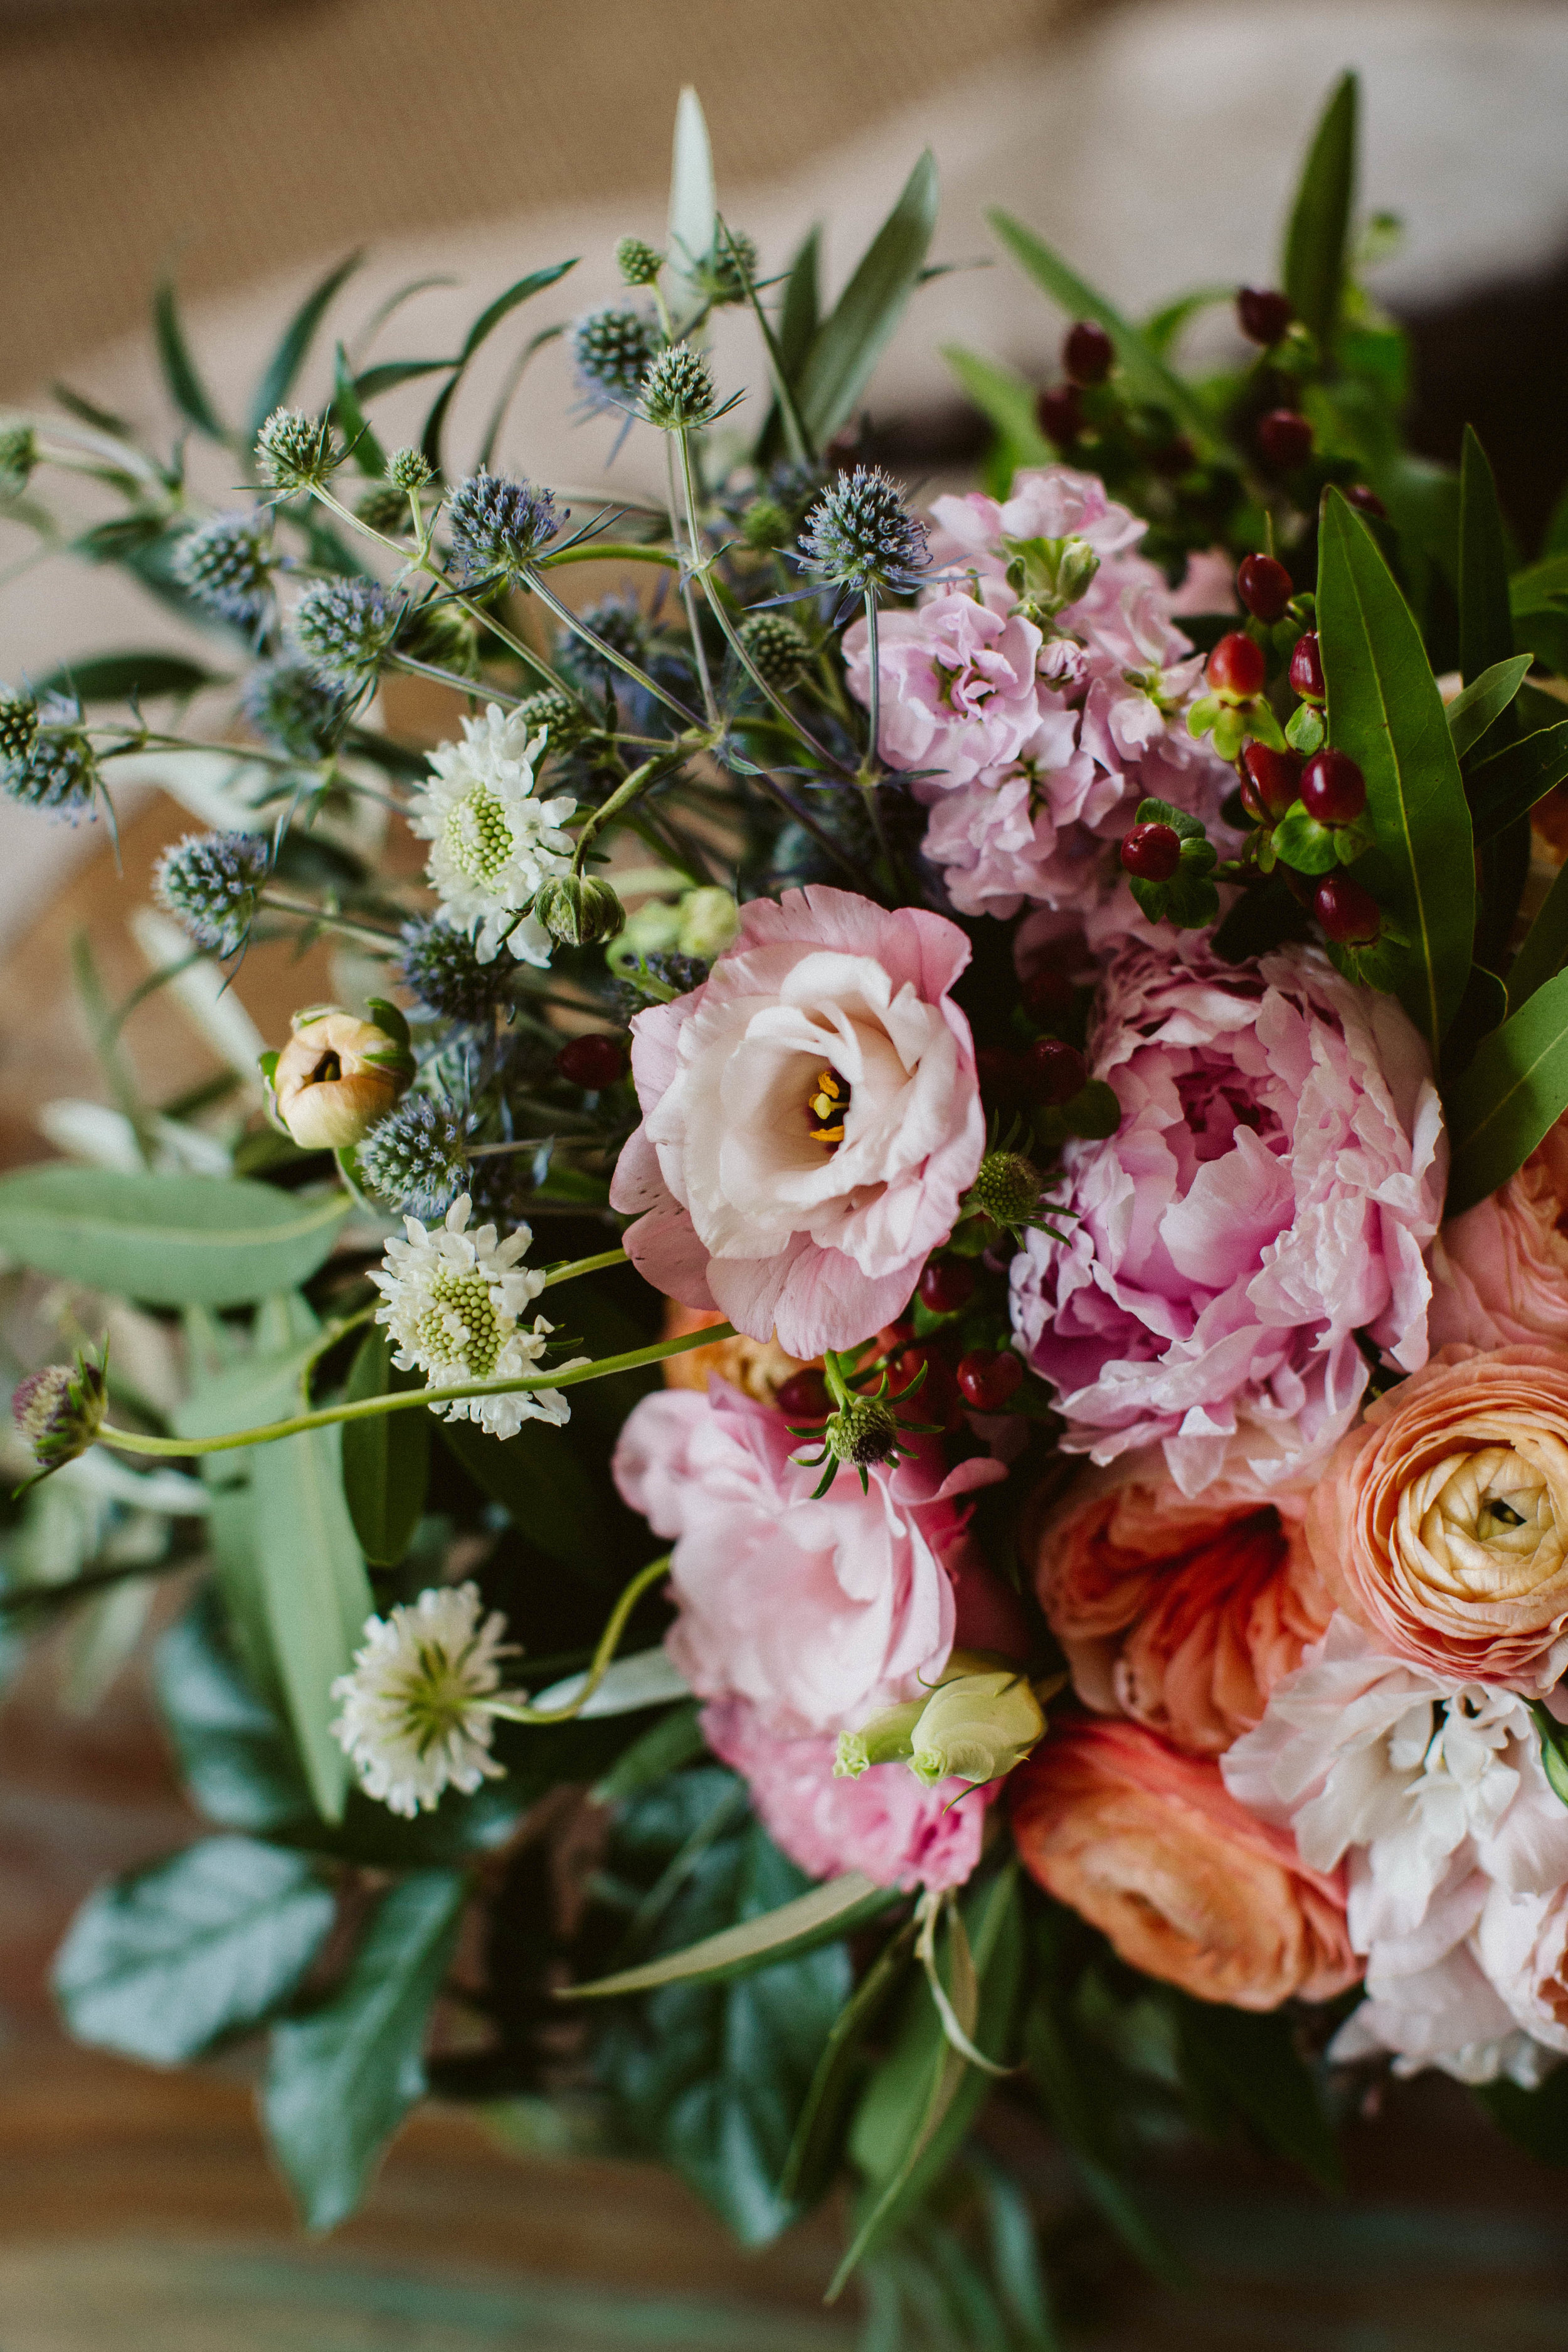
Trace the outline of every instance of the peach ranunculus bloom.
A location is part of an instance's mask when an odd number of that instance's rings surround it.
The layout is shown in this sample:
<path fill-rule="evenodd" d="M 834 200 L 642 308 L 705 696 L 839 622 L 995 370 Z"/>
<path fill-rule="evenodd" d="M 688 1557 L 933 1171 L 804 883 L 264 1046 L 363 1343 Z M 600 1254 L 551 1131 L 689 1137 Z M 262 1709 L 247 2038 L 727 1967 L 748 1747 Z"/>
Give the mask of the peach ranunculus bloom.
<path fill-rule="evenodd" d="M 1100 1714 L 1125 1715 L 1196 1755 L 1217 1756 L 1261 1720 L 1269 1692 L 1324 1633 L 1333 1605 L 1301 1537 L 1305 1496 L 1285 1494 L 1260 1500 L 1255 1490 L 1221 1483 L 1192 1500 L 1183 1496 L 1154 1454 L 1127 1476 L 1091 1475 L 1031 1540 L 1037 1595 L 1068 1659 L 1079 1698 Z"/>
<path fill-rule="evenodd" d="M 1568 1119 L 1560 1119 L 1515 1174 L 1486 1200 L 1443 1224 L 1428 1256 L 1434 1292 L 1428 1310 L 1428 1332 L 1434 1347 L 1456 1341 L 1487 1349 L 1535 1341 L 1568 1342 Z"/>
<path fill-rule="evenodd" d="M 1342 1873 L 1313 1871 L 1302 1864 L 1289 1834 L 1258 1820 L 1227 1792 L 1215 1761 L 1184 1755 L 1137 1724 L 1089 1720 L 1057 1727 L 1010 1780 L 1013 1828 L 1020 1857 L 1037 1883 L 1102 1931 L 1128 1964 L 1207 2001 L 1269 2011 L 1292 1996 L 1326 2000 L 1357 1980 L 1362 1966 L 1348 1943 Z"/>
<path fill-rule="evenodd" d="M 1342 1440 L 1309 1504 L 1305 1532 L 1314 1559 L 1339 1606 L 1393 1654 L 1459 1681 L 1474 1680 L 1540 1695 L 1552 1687 L 1568 1664 L 1568 1349 L 1520 1345 L 1486 1352 L 1453 1345 L 1369 1409 L 1363 1425 Z"/>

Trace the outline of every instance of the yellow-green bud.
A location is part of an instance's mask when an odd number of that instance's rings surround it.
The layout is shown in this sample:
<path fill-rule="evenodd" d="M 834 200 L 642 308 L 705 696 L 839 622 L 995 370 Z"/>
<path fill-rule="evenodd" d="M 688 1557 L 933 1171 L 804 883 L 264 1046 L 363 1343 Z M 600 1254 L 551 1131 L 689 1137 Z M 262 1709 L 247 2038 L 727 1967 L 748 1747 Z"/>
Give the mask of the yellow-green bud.
<path fill-rule="evenodd" d="M 923 1697 L 880 1711 L 858 1730 L 839 1732 L 834 1770 L 836 1776 L 857 1778 L 873 1765 L 909 1760 L 912 1753 L 912 1734 L 929 1702 Z"/>
<path fill-rule="evenodd" d="M 1026 1675 L 1019 1669 L 1005 1666 L 945 1679 L 927 1702 L 910 1735 L 910 1769 L 927 1786 L 952 1776 L 979 1786 L 1003 1777 L 1026 1759 L 1046 1731 L 1045 1712 Z"/>
<path fill-rule="evenodd" d="M 625 910 L 612 886 L 592 876 L 569 875 L 546 881 L 539 890 L 532 911 L 547 931 L 564 946 L 578 947 L 616 938 L 626 922 Z"/>
<path fill-rule="evenodd" d="M 678 908 L 679 925 L 675 944 L 680 953 L 710 961 L 734 942 L 739 931 L 739 912 L 734 894 L 720 886 L 702 886 L 683 893 Z"/>

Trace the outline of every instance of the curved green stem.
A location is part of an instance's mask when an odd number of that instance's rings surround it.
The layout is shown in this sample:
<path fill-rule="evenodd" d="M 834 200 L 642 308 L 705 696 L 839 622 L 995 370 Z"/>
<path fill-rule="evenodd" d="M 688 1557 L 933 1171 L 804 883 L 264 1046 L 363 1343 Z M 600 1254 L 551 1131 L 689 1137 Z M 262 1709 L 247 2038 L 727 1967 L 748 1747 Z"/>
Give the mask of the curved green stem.
<path fill-rule="evenodd" d="M 559 1265 L 546 1272 L 544 1286 L 548 1288 L 588 1274 L 629 1262 L 624 1244 L 611 1250 Z"/>
<path fill-rule="evenodd" d="M 616 667 L 662 703 L 688 727 L 702 728 L 703 722 L 680 701 L 659 686 L 646 671 L 603 639 L 548 589 L 541 578 L 536 565 L 529 566 L 526 575 L 527 583 L 559 620 Z"/>
<path fill-rule="evenodd" d="M 650 788 L 661 768 L 671 764 L 668 758 L 656 755 L 644 761 L 585 822 L 578 836 L 571 869 L 574 875 L 581 875 L 587 851 L 597 835 L 626 808 Z"/>
<path fill-rule="evenodd" d="M 572 1700 L 559 1707 L 547 1709 L 502 1702 L 487 1702 L 485 1711 L 503 1720 L 526 1724 L 543 1725 L 563 1722 L 579 1715 L 605 1678 L 635 1605 L 648 1587 L 668 1573 L 671 1557 L 667 1553 L 647 1565 L 626 1586 L 605 1626 L 586 1673 L 583 1687 Z"/>
<path fill-rule="evenodd" d="M 680 558 L 673 551 L 637 542 L 613 542 L 590 540 L 540 560 L 540 569 L 557 568 L 595 561 L 641 562 L 677 571 L 680 568 Z"/>

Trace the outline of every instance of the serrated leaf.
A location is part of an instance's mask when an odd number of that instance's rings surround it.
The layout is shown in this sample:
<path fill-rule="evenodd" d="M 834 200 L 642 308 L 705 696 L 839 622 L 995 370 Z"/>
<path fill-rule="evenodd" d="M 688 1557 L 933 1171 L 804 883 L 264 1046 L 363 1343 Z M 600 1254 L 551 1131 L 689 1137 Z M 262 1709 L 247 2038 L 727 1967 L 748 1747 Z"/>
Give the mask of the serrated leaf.
<path fill-rule="evenodd" d="M 351 1202 L 342 1192 L 310 1199 L 243 1178 L 144 1174 L 47 1165 L 0 1177 L 0 1247 L 30 1268 L 154 1306 L 236 1307 L 306 1280 L 327 1258 Z"/>
<path fill-rule="evenodd" d="M 332 268 L 309 294 L 289 323 L 256 388 L 247 425 L 247 436 L 252 445 L 269 415 L 287 403 L 324 315 L 343 283 L 363 263 L 363 250 L 353 252 Z"/>
<path fill-rule="evenodd" d="M 195 2057 L 224 2036 L 256 2026 L 291 1996 L 333 1923 L 335 1902 L 307 1860 L 242 1836 L 206 1838 L 178 1854 L 99 1889 L 79 1910 L 54 1964 L 52 1984 L 75 2038 L 157 2064 L 174 2065 Z"/>
<path fill-rule="evenodd" d="M 1474 855 L 1469 814 L 1443 706 L 1415 623 L 1372 535 L 1337 491 L 1326 495 L 1321 534 L 1317 616 L 1328 694 L 1331 740 L 1363 770 L 1375 845 L 1359 864 L 1359 873 L 1404 943 L 1385 942 L 1386 967 L 1394 990 L 1436 1055 L 1465 990 L 1474 928 Z"/>
<path fill-rule="evenodd" d="M 562 1990 L 562 2000 L 600 1999 L 652 1990 L 663 1985 L 731 1979 L 810 1950 L 860 1928 L 900 1897 L 853 1871 L 817 1886 L 778 1907 L 713 1934 L 690 1946 L 639 1966 Z"/>
<path fill-rule="evenodd" d="M 153 306 L 154 339 L 164 382 L 175 406 L 190 424 L 212 440 L 226 444 L 229 436 L 216 412 L 187 347 L 173 281 L 165 281 L 155 292 Z"/>
<path fill-rule="evenodd" d="M 384 1895 L 342 1984 L 327 2003 L 308 2017 L 284 2021 L 274 2032 L 261 2110 L 271 2146 L 311 2231 L 329 2231 L 356 2210 L 386 2144 L 427 2087 L 423 2055 L 430 2010 L 446 1974 L 466 1892 L 466 1880 L 457 1872 L 416 1873 Z"/>
<path fill-rule="evenodd" d="M 1447 1091 L 1446 1107 L 1452 1154 L 1446 1213 L 1454 1215 L 1483 1200 L 1514 1173 L 1568 1106 L 1568 971 L 1560 971 L 1539 987 L 1486 1042 L 1462 1077 Z"/>
<path fill-rule="evenodd" d="M 799 382 L 799 404 L 807 429 L 819 448 L 849 421 L 914 289 L 935 229 L 939 195 L 936 163 L 929 149 L 921 157 L 896 203 L 814 340 Z"/>
<path fill-rule="evenodd" d="M 84 703 L 150 698 L 163 694 L 188 696 L 205 687 L 226 682 L 224 673 L 213 671 L 183 656 L 155 650 L 95 656 L 61 665 L 33 684 L 33 690 L 39 698 L 47 694 L 74 695 Z"/>
<path fill-rule="evenodd" d="M 1467 779 L 1474 810 L 1475 837 L 1478 845 L 1485 845 L 1525 815 L 1549 792 L 1568 778 L 1568 719 L 1518 738 L 1471 766 Z"/>
<path fill-rule="evenodd" d="M 1531 656 L 1527 653 L 1501 660 L 1482 670 L 1447 707 L 1449 730 L 1458 755 L 1463 761 L 1506 709 L 1511 707 L 1531 665 Z"/>
<path fill-rule="evenodd" d="M 1326 353 L 1332 351 L 1345 282 L 1347 240 L 1354 194 L 1359 87 L 1356 74 L 1348 71 L 1335 87 L 1317 127 L 1298 188 L 1286 236 L 1282 268 L 1284 288 L 1294 309 Z"/>
<path fill-rule="evenodd" d="M 342 1472 L 345 1497 L 360 1547 L 372 1565 L 394 1566 L 404 1558 L 422 1515 L 429 1472 L 430 1413 L 415 1410 L 342 1424 Z M 343 1393 L 350 1402 L 384 1394 L 394 1388 L 423 1385 L 419 1375 L 399 1375 L 393 1365 L 390 1337 L 383 1328 L 372 1327 L 357 1352 Z"/>

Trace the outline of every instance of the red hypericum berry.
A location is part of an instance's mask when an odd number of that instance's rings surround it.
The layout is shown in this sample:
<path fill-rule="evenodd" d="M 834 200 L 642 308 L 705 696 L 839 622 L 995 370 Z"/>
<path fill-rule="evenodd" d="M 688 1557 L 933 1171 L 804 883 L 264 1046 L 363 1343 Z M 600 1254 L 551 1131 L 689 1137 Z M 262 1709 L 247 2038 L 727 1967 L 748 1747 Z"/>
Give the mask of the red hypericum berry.
<path fill-rule="evenodd" d="M 1293 650 L 1289 671 L 1289 682 L 1291 688 L 1300 699 L 1321 708 L 1326 700 L 1326 684 L 1321 662 L 1320 638 L 1316 632 L 1307 632 L 1298 641 Z"/>
<path fill-rule="evenodd" d="M 1163 444 L 1150 454 L 1149 462 L 1152 470 L 1163 477 L 1174 478 L 1191 470 L 1196 461 L 1196 448 L 1186 435 L 1178 435 L 1169 442 Z"/>
<path fill-rule="evenodd" d="M 1324 748 L 1309 760 L 1300 781 L 1300 794 L 1308 814 L 1323 825 L 1353 824 L 1365 810 L 1367 795 L 1364 777 L 1358 764 L 1341 751 Z"/>
<path fill-rule="evenodd" d="M 1134 877 L 1153 882 L 1166 882 L 1175 875 L 1180 862 L 1181 841 L 1173 828 L 1161 822 L 1147 822 L 1134 825 L 1122 841 L 1120 859 L 1124 869 Z"/>
<path fill-rule="evenodd" d="M 1256 740 L 1246 746 L 1241 757 L 1246 773 L 1241 791 L 1243 804 L 1257 822 L 1271 824 L 1282 817 L 1298 794 L 1302 769 L 1301 756 L 1290 751 L 1281 752 Z"/>
<path fill-rule="evenodd" d="M 1371 946 L 1381 933 L 1381 911 L 1373 897 L 1352 877 L 1342 872 L 1325 877 L 1316 887 L 1312 908 L 1328 939 L 1341 945 Z"/>
<path fill-rule="evenodd" d="M 1021 1095 L 1025 1082 L 1025 1067 L 1022 1055 L 1004 1047 L 982 1046 L 975 1049 L 976 1074 L 984 1096 L 1005 1100 L 1015 1099 Z"/>
<path fill-rule="evenodd" d="M 1244 559 L 1237 572 L 1237 592 L 1247 611 L 1264 623 L 1272 624 L 1282 618 L 1294 593 L 1294 585 L 1285 566 L 1270 554 L 1254 552 Z"/>
<path fill-rule="evenodd" d="M 571 1039 L 559 1052 L 554 1062 L 557 1072 L 566 1082 L 595 1092 L 613 1085 L 624 1075 L 626 1066 L 625 1045 L 621 1039 L 601 1033 L 590 1033 Z"/>
<path fill-rule="evenodd" d="M 1078 439 L 1084 426 L 1079 393 L 1076 385 L 1069 383 L 1044 391 L 1037 398 L 1037 419 L 1042 430 L 1059 448 Z"/>
<path fill-rule="evenodd" d="M 1042 965 L 1035 969 L 1022 983 L 1022 995 L 1025 1007 L 1035 1020 L 1043 1024 L 1062 1019 L 1071 1012 L 1075 993 L 1072 982 L 1067 973 L 1054 965 Z"/>
<path fill-rule="evenodd" d="M 833 1408 L 823 1373 L 808 1366 L 781 1383 L 774 1392 L 773 1402 L 787 1422 L 795 1423 L 813 1423 L 828 1419 Z"/>
<path fill-rule="evenodd" d="M 1004 1405 L 1021 1385 L 1025 1368 L 1016 1353 L 976 1349 L 962 1358 L 956 1369 L 957 1386 L 971 1408 L 983 1412 L 994 1412 Z"/>
<path fill-rule="evenodd" d="M 1242 287 L 1237 297 L 1237 313 L 1242 332 L 1250 340 L 1268 348 L 1278 342 L 1290 324 L 1294 316 L 1292 305 L 1281 291 Z"/>
<path fill-rule="evenodd" d="M 1205 676 L 1210 690 L 1226 700 L 1238 703 L 1251 700 L 1261 692 L 1265 682 L 1267 665 L 1263 648 L 1244 632 L 1233 631 L 1221 637 L 1209 656 Z"/>
<path fill-rule="evenodd" d="M 1030 1097 L 1051 1108 L 1071 1101 L 1087 1082 L 1087 1068 L 1082 1055 L 1072 1045 L 1054 1037 L 1045 1036 L 1034 1042 L 1024 1056 L 1030 1074 Z"/>
<path fill-rule="evenodd" d="M 1115 360 L 1114 345 L 1109 334 L 1096 322 L 1080 320 L 1069 331 L 1063 344 L 1062 360 L 1063 371 L 1073 384 L 1089 388 L 1104 382 Z"/>
<path fill-rule="evenodd" d="M 952 1430 L 963 1424 L 963 1399 L 956 1384 L 952 1368 L 935 1338 L 930 1343 L 908 1345 L 888 1357 L 889 1394 L 893 1400 L 910 1391 L 924 1369 L 926 1377 L 910 1399 L 910 1418 Z"/>
<path fill-rule="evenodd" d="M 1376 493 L 1366 484 L 1354 484 L 1346 488 L 1343 494 L 1348 502 L 1363 513 L 1379 520 L 1386 519 L 1387 511 L 1385 505 Z"/>
<path fill-rule="evenodd" d="M 917 1285 L 918 1296 L 930 1313 L 944 1315 L 956 1312 L 965 1305 L 975 1290 L 976 1277 L 973 1265 L 967 1259 L 951 1258 L 931 1260 L 922 1270 Z"/>
<path fill-rule="evenodd" d="M 1279 407 L 1262 415 L 1256 427 L 1258 446 L 1267 464 L 1280 471 L 1291 471 L 1304 464 L 1312 453 L 1315 434 L 1310 419 L 1296 411 Z"/>

